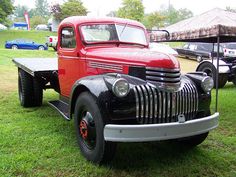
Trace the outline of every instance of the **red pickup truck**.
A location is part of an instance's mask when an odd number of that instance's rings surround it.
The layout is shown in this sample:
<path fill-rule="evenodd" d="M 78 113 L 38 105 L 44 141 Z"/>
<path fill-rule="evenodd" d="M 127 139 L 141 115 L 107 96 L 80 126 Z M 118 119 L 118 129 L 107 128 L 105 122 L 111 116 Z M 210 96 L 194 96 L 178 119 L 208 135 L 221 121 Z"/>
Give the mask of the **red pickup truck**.
<path fill-rule="evenodd" d="M 204 73 L 196 72 L 181 75 L 178 60 L 173 56 L 163 53 L 152 51 L 149 48 L 148 34 L 145 28 L 141 23 L 126 19 L 110 18 L 69 17 L 61 22 L 58 32 L 58 59 L 36 59 L 17 58 L 13 60 L 18 67 L 19 75 L 19 97 L 22 107 L 40 106 L 42 104 L 43 90 L 52 88 L 60 94 L 59 100 L 49 102 L 65 119 L 70 120 L 74 119 L 75 127 L 79 146 L 85 158 L 95 163 L 107 162 L 113 158 L 117 142 L 138 142 L 168 140 L 173 139 L 188 146 L 195 146 L 204 141 L 210 131 L 218 126 L 219 113 L 210 114 L 211 90 L 213 86 L 213 80 Z"/>

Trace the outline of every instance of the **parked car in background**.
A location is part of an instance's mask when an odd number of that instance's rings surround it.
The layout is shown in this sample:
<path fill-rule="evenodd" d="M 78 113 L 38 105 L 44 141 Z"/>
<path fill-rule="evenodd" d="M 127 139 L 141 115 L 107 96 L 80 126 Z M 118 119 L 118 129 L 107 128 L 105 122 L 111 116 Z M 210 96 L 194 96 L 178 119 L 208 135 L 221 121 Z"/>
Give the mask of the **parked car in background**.
<path fill-rule="evenodd" d="M 178 56 L 178 52 L 172 48 L 168 45 L 154 42 L 151 42 L 149 45 L 150 50 L 152 51 L 156 51 L 169 54 L 171 55 Z"/>
<path fill-rule="evenodd" d="M 200 62 L 205 59 L 209 59 L 216 58 L 217 54 L 217 45 L 213 45 L 212 43 L 201 43 L 195 42 L 193 43 L 187 43 L 181 48 L 175 48 L 175 49 L 178 53 L 180 56 L 192 59 L 196 59 L 199 63 Z M 220 57 L 223 57 L 224 55 L 223 49 L 221 45 L 220 47 Z"/>
<path fill-rule="evenodd" d="M 36 26 L 35 30 L 48 31 L 49 29 L 47 25 L 45 24 L 40 24 Z"/>
<path fill-rule="evenodd" d="M 39 44 L 34 42 L 34 41 L 27 39 L 17 39 L 10 41 L 6 41 L 5 46 L 5 48 L 17 50 L 15 49 L 22 49 L 37 50 L 46 50 L 49 48 L 44 44 Z"/>
<path fill-rule="evenodd" d="M 46 44 L 48 47 L 52 47 L 56 52 L 57 50 L 57 45 L 58 37 L 56 36 L 47 36 L 46 40 Z"/>
<path fill-rule="evenodd" d="M 236 57 L 236 43 L 226 43 L 222 44 L 222 45 L 224 49 L 224 56 L 227 57 Z"/>
<path fill-rule="evenodd" d="M 7 27 L 5 25 L 1 24 L 0 25 L 0 30 L 7 30 Z"/>

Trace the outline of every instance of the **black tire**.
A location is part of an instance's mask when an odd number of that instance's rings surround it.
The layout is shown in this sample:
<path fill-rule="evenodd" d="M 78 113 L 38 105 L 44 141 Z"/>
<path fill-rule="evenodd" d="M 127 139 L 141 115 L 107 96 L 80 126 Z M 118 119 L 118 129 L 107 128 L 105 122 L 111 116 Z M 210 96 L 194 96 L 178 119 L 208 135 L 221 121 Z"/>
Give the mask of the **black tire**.
<path fill-rule="evenodd" d="M 202 134 L 189 137 L 179 139 L 176 141 L 182 145 L 189 147 L 194 147 L 202 143 L 207 137 L 209 132 L 205 133 Z"/>
<path fill-rule="evenodd" d="M 197 68 L 197 71 L 201 71 L 206 73 L 207 75 L 212 77 L 214 81 L 214 89 L 216 86 L 216 69 L 214 65 L 210 63 L 206 62 L 206 63 L 199 64 L 201 65 Z M 223 88 L 228 80 L 228 75 L 226 74 L 219 74 L 218 77 L 218 88 Z"/>
<path fill-rule="evenodd" d="M 28 73 L 20 69 L 19 68 L 18 77 L 18 89 L 20 104 L 24 107 L 28 107 L 41 106 L 42 104 L 43 91 L 40 83 Z"/>
<path fill-rule="evenodd" d="M 114 156 L 116 149 L 116 143 L 112 142 L 105 141 L 103 132 L 104 128 L 104 124 L 101 113 L 95 99 L 92 95 L 87 92 L 83 92 L 77 99 L 75 107 L 75 120 L 74 120 L 77 138 L 78 142 L 81 152 L 86 159 L 93 162 L 94 163 L 100 164 L 102 163 L 106 163 L 112 160 Z"/>
<path fill-rule="evenodd" d="M 42 85 L 39 80 L 38 80 L 35 78 L 33 78 L 33 92 L 34 92 L 33 94 L 34 106 L 40 106 L 42 105 L 43 95 L 43 90 Z"/>
<path fill-rule="evenodd" d="M 55 47 L 53 47 L 54 51 L 57 51 L 57 43 Z"/>
<path fill-rule="evenodd" d="M 232 81 L 235 86 L 236 84 L 236 78 L 232 78 L 234 79 Z"/>

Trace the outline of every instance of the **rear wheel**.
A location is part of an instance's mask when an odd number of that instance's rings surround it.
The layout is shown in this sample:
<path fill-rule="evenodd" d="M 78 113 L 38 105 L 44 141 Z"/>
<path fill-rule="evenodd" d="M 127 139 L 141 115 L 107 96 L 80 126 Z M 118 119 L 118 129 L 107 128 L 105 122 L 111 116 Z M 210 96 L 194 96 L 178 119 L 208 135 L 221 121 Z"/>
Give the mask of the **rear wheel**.
<path fill-rule="evenodd" d="M 103 135 L 104 123 L 101 114 L 95 99 L 92 95 L 87 92 L 83 92 L 78 98 L 76 102 L 75 109 L 75 120 L 74 120 L 76 132 L 77 137 L 80 149 L 84 157 L 88 160 L 98 164 L 103 163 L 109 162 L 113 157 L 115 153 L 116 147 L 116 143 L 112 142 L 108 142 L 104 140 L 104 133 Z"/>
<path fill-rule="evenodd" d="M 211 63 L 210 63 L 206 62 L 208 63 L 203 63 L 198 67 L 197 71 L 201 71 L 206 73 L 209 76 L 213 78 L 214 82 L 214 89 L 216 86 L 216 74 L 217 72 L 215 66 Z M 226 74 L 219 74 L 218 77 L 218 86 L 219 88 L 223 88 L 225 85 L 228 79 L 228 75 Z"/>
<path fill-rule="evenodd" d="M 12 45 L 11 49 L 16 50 L 18 49 L 18 46 L 16 45 Z"/>
<path fill-rule="evenodd" d="M 19 68 L 18 81 L 18 89 L 20 104 L 24 107 L 28 107 L 41 106 L 42 104 L 43 90 L 41 85 L 39 81 L 32 77 L 31 75 L 24 71 L 20 69 Z"/>
<path fill-rule="evenodd" d="M 57 51 L 57 43 L 55 47 L 53 47 L 54 51 Z"/>

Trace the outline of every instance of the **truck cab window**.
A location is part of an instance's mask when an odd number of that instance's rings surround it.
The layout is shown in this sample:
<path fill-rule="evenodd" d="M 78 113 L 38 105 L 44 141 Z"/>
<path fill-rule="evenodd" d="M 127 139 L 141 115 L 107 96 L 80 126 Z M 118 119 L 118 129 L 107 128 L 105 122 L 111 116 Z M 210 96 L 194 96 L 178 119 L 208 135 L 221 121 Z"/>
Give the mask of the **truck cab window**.
<path fill-rule="evenodd" d="M 62 29 L 61 34 L 61 41 L 60 46 L 63 48 L 75 48 L 76 46 L 76 40 L 74 31 L 72 27 L 66 27 Z"/>

